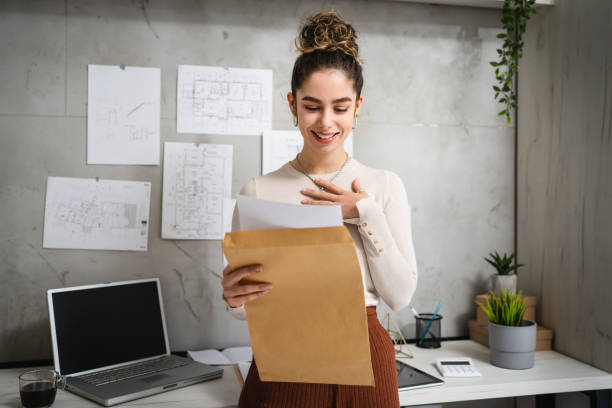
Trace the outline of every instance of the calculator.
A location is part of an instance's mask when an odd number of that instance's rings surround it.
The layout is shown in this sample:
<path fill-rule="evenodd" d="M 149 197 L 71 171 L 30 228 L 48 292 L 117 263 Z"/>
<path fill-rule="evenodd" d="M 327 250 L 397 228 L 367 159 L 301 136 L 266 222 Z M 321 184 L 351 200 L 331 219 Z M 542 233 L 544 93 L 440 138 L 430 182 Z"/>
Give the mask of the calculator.
<path fill-rule="evenodd" d="M 468 377 L 481 376 L 481 374 L 475 367 L 471 358 L 463 357 L 458 357 L 454 358 L 444 358 L 436 360 L 436 366 L 443 377 Z"/>

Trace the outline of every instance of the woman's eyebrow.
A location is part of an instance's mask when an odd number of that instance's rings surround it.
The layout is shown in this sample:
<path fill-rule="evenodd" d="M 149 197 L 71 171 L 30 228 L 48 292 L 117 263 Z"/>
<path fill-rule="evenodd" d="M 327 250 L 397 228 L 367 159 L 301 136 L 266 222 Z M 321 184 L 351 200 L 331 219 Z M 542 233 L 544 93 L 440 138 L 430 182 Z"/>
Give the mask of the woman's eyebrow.
<path fill-rule="evenodd" d="M 304 101 L 309 101 L 317 103 L 322 103 L 322 101 L 316 98 L 308 96 L 306 96 L 301 99 Z M 332 103 L 350 102 L 353 100 L 349 97 L 344 97 L 332 101 Z"/>

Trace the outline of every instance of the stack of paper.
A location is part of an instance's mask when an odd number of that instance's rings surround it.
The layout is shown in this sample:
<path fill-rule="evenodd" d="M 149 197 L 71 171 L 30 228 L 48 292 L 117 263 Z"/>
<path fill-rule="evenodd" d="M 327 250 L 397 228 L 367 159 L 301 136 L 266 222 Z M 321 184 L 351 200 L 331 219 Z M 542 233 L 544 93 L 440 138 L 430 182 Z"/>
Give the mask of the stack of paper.
<path fill-rule="evenodd" d="M 189 357 L 196 361 L 211 365 L 237 365 L 240 372 L 242 382 L 246 379 L 253 357 L 253 353 L 251 347 L 245 346 L 247 347 L 233 347 L 227 348 L 221 351 L 215 349 L 211 349 L 196 351 L 188 351 L 187 353 Z"/>

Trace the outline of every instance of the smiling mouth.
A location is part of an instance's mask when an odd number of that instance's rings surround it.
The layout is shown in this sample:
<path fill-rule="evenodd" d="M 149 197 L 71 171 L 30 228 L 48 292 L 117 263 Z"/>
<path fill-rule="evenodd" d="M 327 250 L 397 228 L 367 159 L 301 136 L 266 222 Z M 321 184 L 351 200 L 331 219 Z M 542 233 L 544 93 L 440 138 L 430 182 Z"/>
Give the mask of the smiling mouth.
<path fill-rule="evenodd" d="M 313 131 L 310 132 L 315 136 L 315 138 L 318 140 L 324 143 L 329 143 L 335 139 L 339 134 L 339 132 L 332 133 L 326 134 L 320 134 Z"/>

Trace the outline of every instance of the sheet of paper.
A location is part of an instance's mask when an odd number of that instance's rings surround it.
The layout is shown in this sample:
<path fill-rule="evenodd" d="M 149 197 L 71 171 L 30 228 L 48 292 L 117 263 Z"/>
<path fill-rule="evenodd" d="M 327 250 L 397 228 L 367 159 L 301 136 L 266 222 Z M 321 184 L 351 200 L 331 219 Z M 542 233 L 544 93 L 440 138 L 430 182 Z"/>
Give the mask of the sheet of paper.
<path fill-rule="evenodd" d="M 279 168 L 289 161 L 294 159 L 301 150 L 303 146 L 303 138 L 299 130 L 268 130 L 263 132 L 262 145 L 262 174 L 264 175 Z M 344 143 L 344 150 L 353 158 L 353 135 L 351 131 Z"/>
<path fill-rule="evenodd" d="M 353 240 L 345 226 L 340 227 L 244 231 L 228 233 L 223 242 L 223 250 L 233 269 L 250 264 L 262 264 L 263 270 L 254 278 L 245 278 L 242 282 L 269 282 L 274 286 L 271 291 L 245 305 L 252 348 L 261 379 L 265 381 L 300 382 L 359 385 L 374 385 L 362 278 Z"/>
<path fill-rule="evenodd" d="M 194 351 L 188 351 L 187 353 L 189 357 L 196 361 L 211 365 L 225 365 L 238 364 L 242 362 L 251 362 L 253 358 L 252 347 L 246 346 L 244 347 L 233 347 L 227 348 L 221 351 L 215 349 L 211 349 Z"/>
<path fill-rule="evenodd" d="M 149 214 L 151 182 L 72 178 L 48 177 L 46 197 L 43 242 L 43 248 L 62 248 L 147 251 Z"/>
<path fill-rule="evenodd" d="M 158 165 L 160 154 L 160 99 L 161 89 L 160 80 L 161 72 L 159 68 L 130 67 L 88 65 L 87 164 L 113 164 Z"/>
<path fill-rule="evenodd" d="M 343 221 L 342 214 L 340 206 L 315 206 L 283 203 L 265 200 L 239 195 L 237 198 L 236 203 L 241 231 L 286 228 L 307 228 L 337 226 L 343 226 Z"/>
<path fill-rule="evenodd" d="M 162 216 L 162 239 L 223 239 L 227 222 L 227 217 L 231 218 L 231 214 L 225 214 L 229 209 L 227 202 L 231 196 L 232 166 L 233 145 L 165 142 L 164 148 L 163 191 Z"/>
<path fill-rule="evenodd" d="M 253 358 L 252 348 L 248 346 L 243 347 L 232 347 L 224 349 L 222 352 L 232 363 L 247 362 L 251 362 Z"/>
<path fill-rule="evenodd" d="M 177 97 L 177 133 L 201 133 L 247 135 L 261 135 L 262 131 L 270 129 L 272 118 L 272 70 L 267 70 L 184 65 L 179 65 L 178 70 Z"/>

